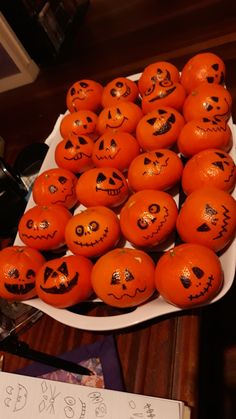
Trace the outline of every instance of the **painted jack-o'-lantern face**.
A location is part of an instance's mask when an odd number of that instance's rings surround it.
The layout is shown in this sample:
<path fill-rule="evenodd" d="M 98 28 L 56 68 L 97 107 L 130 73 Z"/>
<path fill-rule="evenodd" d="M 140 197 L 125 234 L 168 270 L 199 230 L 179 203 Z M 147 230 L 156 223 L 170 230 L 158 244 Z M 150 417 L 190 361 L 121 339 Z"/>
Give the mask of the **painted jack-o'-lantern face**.
<path fill-rule="evenodd" d="M 118 169 L 121 171 L 127 170 L 131 162 L 139 153 L 140 149 L 139 145 L 137 141 L 131 134 L 124 132 L 113 132 L 107 131 L 95 142 L 92 155 L 92 159 L 96 167 L 113 167 Z"/>
<path fill-rule="evenodd" d="M 22 301 L 36 296 L 35 283 L 36 273 L 45 261 L 45 258 L 35 249 L 25 246 L 10 246 L 0 250 L 0 275 L 1 279 L 0 284 L 0 296 L 5 299 Z"/>
<path fill-rule="evenodd" d="M 127 78 L 123 77 L 119 77 L 109 82 L 104 88 L 102 98 L 102 103 L 103 107 L 107 107 L 115 105 L 120 101 L 128 101 L 133 102 L 137 99 L 138 95 L 138 88 L 135 82 Z"/>
<path fill-rule="evenodd" d="M 183 116 L 179 112 L 173 108 L 167 107 L 159 108 L 153 111 L 142 117 L 137 126 L 136 131 L 136 136 L 139 143 L 143 150 L 154 150 L 158 148 L 167 148 L 173 145 L 176 141 L 180 132 L 183 127 L 185 123 Z"/>
<path fill-rule="evenodd" d="M 58 166 L 62 168 L 66 169 L 76 174 L 81 173 L 90 168 L 93 167 L 92 157 L 92 153 L 94 145 L 93 140 L 89 136 L 85 135 L 79 135 L 71 134 L 57 144 L 55 151 L 55 160 Z"/>
<path fill-rule="evenodd" d="M 60 125 L 60 132 L 63 138 L 67 138 L 71 133 L 78 136 L 82 135 L 89 135 L 93 140 L 97 138 L 96 128 L 98 116 L 94 112 L 87 110 L 81 110 L 70 114 L 66 114 L 63 118 Z"/>
<path fill-rule="evenodd" d="M 38 176 L 35 181 L 32 188 L 33 198 L 36 204 L 41 205 L 54 204 L 58 204 L 63 205 L 69 209 L 70 209 L 76 204 L 77 200 L 75 189 L 76 184 L 77 180 L 76 176 L 70 171 L 60 168 L 53 168 L 45 171 Z"/>
<path fill-rule="evenodd" d="M 210 249 L 201 245 L 195 244 L 183 244 L 175 247 L 164 253 L 158 261 L 156 266 L 155 275 L 155 280 L 157 289 L 162 296 L 169 302 L 180 307 L 189 307 L 199 305 L 209 301 L 215 297 L 221 288 L 223 279 L 223 273 L 220 261 L 216 254 Z"/>
<path fill-rule="evenodd" d="M 174 83 L 170 80 L 166 79 L 161 82 L 154 84 L 146 91 L 142 98 L 142 108 L 144 115 L 152 111 L 161 106 L 169 106 L 174 108 L 180 111 L 182 108 L 186 95 L 185 91 L 183 87 L 180 83 Z"/>
<path fill-rule="evenodd" d="M 232 158 L 229 154 L 217 149 L 209 149 L 198 153 L 187 162 L 184 168 L 182 179 L 182 186 L 185 193 L 187 195 L 199 188 L 205 186 L 211 186 L 219 188 L 228 192 L 232 191 L 236 182 L 236 170 L 234 162 Z"/>
<path fill-rule="evenodd" d="M 91 277 L 94 290 L 99 297 L 109 305 L 117 307 L 130 307 L 138 305 L 150 298 L 154 291 L 154 274 L 155 266 L 150 256 L 141 250 L 126 248 L 123 249 L 117 248 L 102 256 L 95 264 L 92 271 L 92 277 Z"/>
<path fill-rule="evenodd" d="M 217 148 L 227 151 L 229 151 L 232 146 L 232 133 L 228 123 L 225 121 L 218 120 L 218 118 L 214 118 L 210 119 L 206 117 L 202 117 L 204 118 L 188 121 L 184 126 L 180 132 L 177 142 L 178 150 L 186 157 L 190 157 L 196 154 L 201 151 L 208 149 Z M 191 141 L 188 139 L 191 138 Z"/>
<path fill-rule="evenodd" d="M 127 132 L 132 134 L 135 130 L 138 122 L 142 118 L 143 114 L 141 110 L 138 105 L 137 105 L 132 102 L 126 102 L 124 101 L 114 106 L 107 107 L 102 110 L 98 117 L 97 125 L 97 129 L 100 134 L 103 134 L 106 130 Z"/>
<path fill-rule="evenodd" d="M 179 82 L 179 78 L 180 78 L 178 69 L 173 64 L 163 61 L 153 63 L 145 67 L 145 68 L 138 81 L 139 90 L 142 95 L 150 88 L 154 85 L 162 82 L 168 80 L 174 82 L 174 83 Z"/>
<path fill-rule="evenodd" d="M 25 245 L 41 250 L 49 250 L 58 248 L 64 245 L 65 243 L 64 233 L 66 224 L 72 216 L 68 209 L 59 204 L 47 205 L 49 206 L 36 205 L 25 212 L 20 220 L 18 228 L 20 238 Z"/>
<path fill-rule="evenodd" d="M 83 173 L 78 180 L 76 187 L 76 192 L 78 200 L 85 206 L 88 207 L 96 205 L 102 205 L 110 207 L 115 207 L 122 204 L 127 198 L 129 193 L 128 185 L 126 180 L 123 174 L 117 169 L 110 167 L 105 167 L 103 168 L 93 168 Z"/>
<path fill-rule="evenodd" d="M 76 112 L 80 110 L 90 110 L 96 112 L 101 106 L 101 101 L 103 89 L 103 86 L 99 83 L 93 80 L 84 79 L 76 82 L 71 86 L 67 93 L 66 100 L 67 108 L 71 113 Z"/>
<path fill-rule="evenodd" d="M 179 235 L 183 241 L 191 243 L 193 242 L 207 246 L 217 252 L 226 246 L 234 236 L 236 228 L 236 219 L 235 215 L 236 211 L 236 203 L 234 199 L 229 193 L 214 187 L 203 187 L 194 191 L 188 196 L 180 210 L 176 225 Z"/>
<path fill-rule="evenodd" d="M 207 82 L 203 82 L 193 91 L 188 95 L 184 103 L 183 108 L 183 114 L 186 121 L 194 120 L 201 118 L 206 118 L 213 119 L 217 122 L 222 121 L 227 121 L 230 116 L 232 104 L 232 99 L 231 95 L 227 89 L 220 85 L 214 83 L 209 85 Z"/>
<path fill-rule="evenodd" d="M 75 254 L 79 254 L 90 257 L 94 257 L 102 254 L 116 245 L 120 236 L 120 230 L 118 218 L 114 212 L 108 208 L 101 206 L 94 206 L 96 207 L 91 207 L 74 215 L 68 223 L 66 227 L 65 236 L 68 248 Z"/>
<path fill-rule="evenodd" d="M 121 210 L 120 217 L 120 224 L 122 233 L 126 239 L 136 246 L 145 247 L 152 247 L 166 240 L 174 229 L 178 213 L 176 204 L 172 196 L 163 191 L 151 190 L 146 189 L 137 192 L 132 195 L 124 205 Z"/>
<path fill-rule="evenodd" d="M 198 86 L 201 82 L 206 82 L 210 84 L 214 83 L 219 84 L 223 84 L 225 77 L 225 65 L 221 58 L 215 54 L 207 52 L 208 53 L 203 53 L 197 54 L 188 61 L 183 68 L 181 72 L 181 83 L 184 87 L 187 93 L 189 93 Z"/>
<path fill-rule="evenodd" d="M 137 191 L 144 189 L 150 189 L 165 190 L 169 189 L 173 186 L 180 180 L 183 169 L 183 165 L 180 159 L 176 153 L 167 149 L 157 149 L 159 150 L 142 153 L 133 160 L 128 170 L 128 183 L 132 190 Z"/>
<path fill-rule="evenodd" d="M 36 282 L 36 288 L 38 295 L 43 301 L 56 307 L 63 308 L 77 304 L 90 296 L 92 292 L 91 279 L 92 262 L 83 256 L 75 255 L 70 255 L 54 259 L 46 262 L 37 273 Z"/>

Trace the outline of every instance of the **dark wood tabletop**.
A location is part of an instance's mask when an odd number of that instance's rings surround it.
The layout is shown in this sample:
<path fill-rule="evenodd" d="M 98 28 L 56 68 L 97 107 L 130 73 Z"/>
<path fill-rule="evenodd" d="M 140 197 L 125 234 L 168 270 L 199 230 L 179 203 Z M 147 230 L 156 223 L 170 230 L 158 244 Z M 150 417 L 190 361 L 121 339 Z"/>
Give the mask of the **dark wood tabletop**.
<path fill-rule="evenodd" d="M 52 129 L 59 114 L 66 112 L 65 97 L 68 87 L 79 78 L 92 78 L 103 83 L 117 76 L 135 74 L 142 71 L 145 65 L 158 60 L 170 61 L 178 67 L 180 71 L 187 59 L 199 52 L 207 50 L 219 54 L 225 62 L 227 70 L 227 85 L 234 99 L 236 97 L 236 59 L 235 2 L 211 0 L 203 1 L 178 1 L 163 3 L 154 0 L 124 1 L 90 1 L 86 15 L 74 33 L 69 37 L 59 56 L 54 60 L 41 68 L 40 74 L 34 83 L 0 94 L 0 134 L 5 140 L 5 157 L 9 164 L 13 164 L 17 155 L 26 145 L 45 141 Z M 198 410 L 201 314 L 200 308 L 195 310 L 164 316 L 124 329 L 112 331 L 116 341 L 126 391 L 181 400 L 187 403 L 192 409 L 192 418 L 198 418 Z M 54 354 L 59 354 L 102 338 L 104 334 L 71 328 L 45 315 L 20 337 L 36 349 Z M 30 361 L 5 353 L 5 370 L 11 372 L 26 365 Z M 232 115 L 236 120 L 236 101 L 234 100 Z"/>

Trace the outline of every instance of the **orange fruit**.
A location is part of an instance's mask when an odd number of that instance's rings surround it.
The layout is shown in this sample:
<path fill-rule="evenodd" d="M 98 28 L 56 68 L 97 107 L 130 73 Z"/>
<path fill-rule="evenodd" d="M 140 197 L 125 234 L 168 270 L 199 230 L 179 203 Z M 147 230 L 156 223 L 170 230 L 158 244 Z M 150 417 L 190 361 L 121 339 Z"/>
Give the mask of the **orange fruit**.
<path fill-rule="evenodd" d="M 88 257 L 97 257 L 114 247 L 118 243 L 120 236 L 120 227 L 118 217 L 111 209 L 101 206 L 95 206 L 86 209 L 76 214 L 74 214 L 67 224 L 65 231 L 65 237 L 66 243 L 70 251 L 74 254 L 79 254 Z"/>
<path fill-rule="evenodd" d="M 136 192 L 140 190 L 147 189 L 167 190 L 171 188 L 180 181 L 183 169 L 183 165 L 181 160 L 175 152 L 168 149 L 159 149 L 142 153 L 135 158 L 131 163 L 128 170 L 128 183 L 131 189 Z"/>
<path fill-rule="evenodd" d="M 151 257 L 142 250 L 126 248 L 118 248 L 113 250 L 112 250 L 99 258 L 94 265 L 92 272 L 91 279 L 94 291 L 99 298 L 107 304 L 112 306 L 121 308 L 132 307 L 142 304 L 150 298 L 154 292 L 155 288 L 154 281 L 155 265 Z"/>
<path fill-rule="evenodd" d="M 213 53 L 209 52 L 203 52 L 195 55 L 189 59 L 182 69 L 180 81 L 188 94 L 197 87 L 200 83 L 205 82 L 210 84 L 214 83 L 219 84 L 223 84 L 225 80 L 225 71 L 226 73 L 225 65 L 222 59 L 217 55 Z"/>
<path fill-rule="evenodd" d="M 76 191 L 77 197 L 80 203 L 87 207 L 97 205 L 101 205 L 109 207 L 115 207 L 121 205 L 128 198 L 129 192 L 127 181 L 122 172 L 115 168 L 109 167 L 104 167 L 102 168 L 93 168 L 88 170 L 81 175 L 78 180 L 76 187 Z"/>
<path fill-rule="evenodd" d="M 37 250 L 27 246 L 18 246 L 14 245 L 2 249 L 0 252 L 0 297 L 8 300 L 21 301 L 36 297 L 35 281 L 37 272 L 44 263 L 45 259 L 41 253 Z"/>
<path fill-rule="evenodd" d="M 70 114 L 66 114 L 62 119 L 60 125 L 60 132 L 62 137 L 64 138 L 68 137 L 71 133 L 77 135 L 88 135 L 95 140 L 97 137 L 97 133 L 96 128 L 98 116 L 93 112 L 89 110 L 79 110 L 81 111 L 74 112 Z"/>
<path fill-rule="evenodd" d="M 91 272 L 93 267 L 93 263 L 89 259 L 79 255 L 67 255 L 61 257 L 49 260 L 41 267 L 37 273 L 36 280 L 36 289 L 39 298 L 48 304 L 58 308 L 66 308 L 79 303 L 90 297 L 93 291 L 91 281 Z"/>
<path fill-rule="evenodd" d="M 158 107 L 158 108 L 148 113 L 141 118 L 137 125 L 136 130 L 136 137 L 142 149 L 146 151 L 150 150 L 154 150 L 158 148 L 167 148 L 173 146 L 176 142 L 180 132 L 183 127 L 185 123 L 183 116 L 175 109 L 170 107 Z"/>
<path fill-rule="evenodd" d="M 177 220 L 176 227 L 179 235 L 183 242 L 201 244 L 206 246 L 217 252 L 225 248 L 234 236 L 236 228 L 236 202 L 232 196 L 229 193 L 214 187 L 203 187 L 196 190 L 187 197 L 180 210 Z"/>
<path fill-rule="evenodd" d="M 140 152 L 140 147 L 138 142 L 135 137 L 130 134 L 126 132 L 119 132 L 105 131 L 97 140 L 94 144 L 92 155 L 93 164 L 97 167 L 113 167 L 118 169 L 122 172 L 128 169 L 131 162 Z"/>
<path fill-rule="evenodd" d="M 71 209 L 77 203 L 77 198 L 75 189 L 77 181 L 77 178 L 71 171 L 60 168 L 54 168 L 43 171 L 35 180 L 32 188 L 32 192 L 33 198 L 35 203 L 39 205 L 58 204 L 62 205 L 69 209 Z"/>
<path fill-rule="evenodd" d="M 126 101 L 135 102 L 138 97 L 139 91 L 137 85 L 134 81 L 129 79 L 125 77 L 117 77 L 106 84 L 103 90 L 102 99 L 102 104 L 104 108 L 118 104 L 121 101 Z"/>
<path fill-rule="evenodd" d="M 188 160 L 184 168 L 182 175 L 182 188 L 187 196 L 195 190 L 205 186 L 215 187 L 223 190 L 227 192 L 231 192 L 235 186 L 236 180 L 236 169 L 235 164 L 231 156 L 227 153 L 219 149 L 208 149 L 198 153 Z"/>
<path fill-rule="evenodd" d="M 132 195 L 123 206 L 120 213 L 120 224 L 122 233 L 127 240 L 135 246 L 143 248 L 151 248 L 163 242 L 168 238 L 175 228 L 175 225 L 178 213 L 177 205 L 171 195 L 163 191 L 151 190 L 146 189 L 137 192 Z"/>
<path fill-rule="evenodd" d="M 138 81 L 138 87 L 141 94 L 142 95 L 150 88 L 157 83 L 165 81 L 171 81 L 175 83 L 179 82 L 180 77 L 178 68 L 170 62 L 162 61 L 157 61 L 146 66 L 143 71 Z"/>
<path fill-rule="evenodd" d="M 203 82 L 196 87 L 187 97 L 184 103 L 183 108 L 183 115 L 186 121 L 203 118 L 213 119 L 217 122 L 222 121 L 226 121 L 230 118 L 232 103 L 232 97 L 229 91 L 224 87 L 216 83 L 210 84 Z"/>
<path fill-rule="evenodd" d="M 72 215 L 68 209 L 61 205 L 55 204 L 50 205 L 36 205 L 25 211 L 25 212 L 21 218 L 18 227 L 19 237 L 25 245 L 40 250 L 49 250 L 61 248 L 65 243 L 65 227 Z"/>
<path fill-rule="evenodd" d="M 200 119 L 192 120 L 186 123 L 181 130 L 177 142 L 177 146 L 180 152 L 186 157 L 190 157 L 194 155 L 203 150 L 211 148 L 219 148 L 226 151 L 230 150 L 232 146 L 232 133 L 229 124 L 225 121 L 218 121 L 204 117 Z"/>
<path fill-rule="evenodd" d="M 183 87 L 180 83 L 174 83 L 169 80 L 166 82 L 157 83 L 151 87 L 143 94 L 142 99 L 141 105 L 143 113 L 146 114 L 158 108 L 163 106 L 172 107 L 177 110 L 181 112 L 186 97 L 186 93 Z"/>
<path fill-rule="evenodd" d="M 176 246 L 163 254 L 158 261 L 155 270 L 155 283 L 157 290 L 163 298 L 172 304 L 182 308 L 188 308 L 209 302 L 218 294 L 223 284 L 223 273 L 220 260 L 213 250 L 201 245 L 193 243 L 189 243 Z"/>
<path fill-rule="evenodd" d="M 59 167 L 70 171 L 76 174 L 81 173 L 88 169 L 92 168 L 94 165 L 92 159 L 92 154 L 94 146 L 93 140 L 87 135 L 83 135 L 69 134 L 56 145 L 55 150 L 55 155 L 54 155 L 56 163 Z"/>
<path fill-rule="evenodd" d="M 87 79 L 83 79 L 73 83 L 70 87 L 67 92 L 66 98 L 66 102 L 68 110 L 72 113 L 81 110 L 89 110 L 95 112 L 101 109 L 101 102 L 103 90 L 103 86 L 96 81 Z"/>
<path fill-rule="evenodd" d="M 127 102 L 123 101 L 115 105 L 104 108 L 100 113 L 98 117 L 97 125 L 97 129 L 101 136 L 106 130 L 114 131 L 112 132 L 119 131 L 131 133 L 135 132 L 137 124 L 143 115 L 142 111 L 139 106 L 132 102 Z"/>

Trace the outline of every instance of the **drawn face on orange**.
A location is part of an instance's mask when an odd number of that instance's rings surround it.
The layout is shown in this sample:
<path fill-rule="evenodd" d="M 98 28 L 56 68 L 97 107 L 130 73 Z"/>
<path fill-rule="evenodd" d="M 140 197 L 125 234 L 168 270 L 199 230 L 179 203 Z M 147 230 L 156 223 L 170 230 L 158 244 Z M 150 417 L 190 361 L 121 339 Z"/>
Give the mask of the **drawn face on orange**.
<path fill-rule="evenodd" d="M 111 167 L 116 168 L 122 171 L 127 170 L 132 160 L 138 155 L 140 151 L 140 147 L 135 137 L 128 133 L 118 131 L 113 133 L 112 131 L 106 131 L 94 144 L 92 159 L 96 167 Z"/>
<path fill-rule="evenodd" d="M 92 137 L 96 137 L 96 132 L 97 116 L 94 112 L 87 110 L 82 110 L 65 115 L 62 120 L 60 126 L 60 132 L 63 138 L 66 138 L 69 134 L 80 135 L 88 135 Z"/>
<path fill-rule="evenodd" d="M 136 135 L 137 139 L 141 146 L 143 150 L 154 150 L 158 148 L 169 147 L 173 145 L 176 141 L 181 130 L 185 123 L 183 117 L 178 111 L 173 108 L 169 107 L 159 107 L 142 117 L 137 126 L 136 131 Z"/>
<path fill-rule="evenodd" d="M 205 245 L 217 252 L 225 247 L 230 241 L 235 234 L 236 224 L 235 211 L 236 213 L 236 203 L 234 199 L 229 193 L 214 187 L 203 187 L 194 191 L 188 196 L 180 210 L 176 224 L 177 229 L 182 240 L 186 242 L 195 242 L 199 244 Z"/>
<path fill-rule="evenodd" d="M 101 299 L 111 306 L 120 307 L 131 307 L 139 305 L 148 299 L 154 293 L 154 272 L 155 266 L 150 256 L 142 250 L 127 248 L 116 248 L 105 254 L 95 263 L 92 275 L 92 283 L 96 293 Z M 99 276 L 101 280 L 99 282 Z"/>
<path fill-rule="evenodd" d="M 117 169 L 110 167 L 104 167 L 102 168 L 93 168 L 83 173 L 78 180 L 76 187 L 76 191 L 78 199 L 84 206 L 88 207 L 96 205 L 102 205 L 110 207 L 114 207 L 120 205 L 127 199 L 129 192 L 128 185 L 126 180 L 123 174 Z"/>
<path fill-rule="evenodd" d="M 176 66 L 168 62 L 161 61 L 159 62 L 153 63 L 145 67 L 145 68 L 138 81 L 138 85 L 141 95 L 144 95 L 146 91 L 154 85 L 158 83 L 164 82 L 164 83 L 172 81 L 174 83 L 179 82 L 179 72 Z"/>
<path fill-rule="evenodd" d="M 126 102 L 122 101 L 116 106 L 107 107 L 102 110 L 98 117 L 97 129 L 100 134 L 103 134 L 106 130 L 127 132 L 132 133 L 135 131 L 137 124 L 143 115 L 141 109 L 135 104 L 131 102 Z"/>
<path fill-rule="evenodd" d="M 93 265 L 90 260 L 80 255 L 67 255 L 61 257 L 49 260 L 42 266 L 37 275 L 37 292 L 39 297 L 44 301 L 49 304 L 59 308 L 65 308 L 77 304 L 90 296 L 92 292 L 91 279 L 90 281 L 91 272 Z"/>
<path fill-rule="evenodd" d="M 145 189 L 133 194 L 123 206 L 121 210 L 120 217 L 121 230 L 126 238 L 128 240 L 133 244 L 142 247 L 154 246 L 166 239 L 167 237 L 173 230 L 178 213 L 176 204 L 172 197 L 165 192 L 154 190 L 149 190 Z"/>
<path fill-rule="evenodd" d="M 227 121 L 230 116 L 232 104 L 232 99 L 231 95 L 227 89 L 220 85 L 216 84 L 208 84 L 207 82 L 203 82 L 193 91 L 188 95 L 184 103 L 183 108 L 183 114 L 186 121 L 189 121 L 195 119 L 206 118 L 213 119 L 217 122 L 222 121 Z"/>
<path fill-rule="evenodd" d="M 90 110 L 96 112 L 101 106 L 101 101 L 103 89 L 102 85 L 94 80 L 89 80 L 85 79 L 76 82 L 71 86 L 67 93 L 66 100 L 67 108 L 71 113 L 76 112 L 80 110 Z"/>
<path fill-rule="evenodd" d="M 89 136 L 85 135 L 80 135 L 70 134 L 69 136 L 57 144 L 55 151 L 55 159 L 58 166 L 71 171 L 76 174 L 81 173 L 90 168 L 93 167 L 92 155 L 94 144 L 93 140 Z"/>
<path fill-rule="evenodd" d="M 65 237 L 66 235 L 66 241 L 69 248 L 74 254 L 80 254 L 89 257 L 95 257 L 114 247 L 120 236 L 120 230 L 118 218 L 114 212 L 108 208 L 101 206 L 94 206 L 86 209 L 74 215 L 71 219 L 66 228 Z"/>
<path fill-rule="evenodd" d="M 104 88 L 103 92 L 102 101 L 103 107 L 107 107 L 112 106 L 117 104 L 121 101 L 128 101 L 133 102 L 137 99 L 138 95 L 138 88 L 135 82 L 127 78 L 123 77 L 118 77 L 120 78 L 116 78 L 107 84 Z"/>
<path fill-rule="evenodd" d="M 142 101 L 142 109 L 145 114 L 152 111 L 161 106 L 169 106 L 181 111 L 186 95 L 185 91 L 183 87 L 180 83 L 175 83 L 168 79 L 166 79 L 158 83 L 154 84 L 147 90 L 143 96 Z"/>

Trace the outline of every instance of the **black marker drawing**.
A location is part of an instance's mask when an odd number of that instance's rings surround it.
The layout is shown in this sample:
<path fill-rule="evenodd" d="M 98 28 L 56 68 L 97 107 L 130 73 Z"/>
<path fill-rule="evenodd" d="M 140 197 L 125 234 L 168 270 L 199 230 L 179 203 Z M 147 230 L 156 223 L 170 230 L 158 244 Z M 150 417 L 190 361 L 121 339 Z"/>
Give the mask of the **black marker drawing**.
<path fill-rule="evenodd" d="M 18 383 L 18 385 L 15 389 L 13 386 L 7 386 L 6 388 L 6 392 L 8 395 L 4 400 L 4 404 L 14 412 L 16 412 L 22 410 L 25 406 L 27 402 L 27 397 L 28 393 L 26 387 L 21 384 Z"/>
<path fill-rule="evenodd" d="M 81 404 L 81 413 L 78 419 L 84 419 L 84 418 L 86 414 L 86 403 L 84 402 L 79 398 L 79 400 Z"/>
<path fill-rule="evenodd" d="M 51 414 L 55 414 L 55 401 L 58 396 L 59 396 L 60 392 L 56 394 L 56 386 L 53 387 L 51 383 L 49 384 L 48 385 L 46 381 L 43 381 L 41 385 L 41 387 L 43 395 L 43 400 L 40 402 L 39 407 L 39 412 L 41 413 L 45 410 L 49 412 Z"/>

